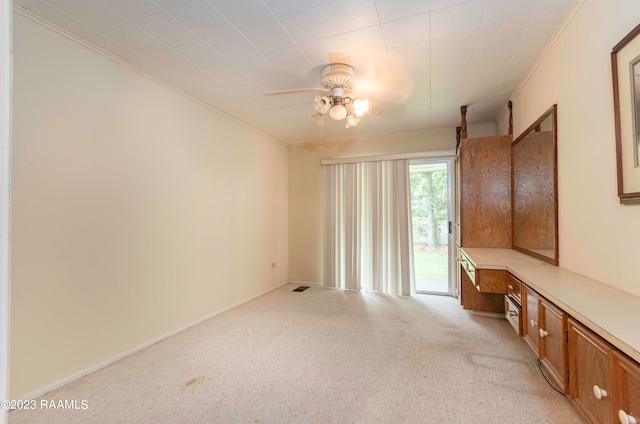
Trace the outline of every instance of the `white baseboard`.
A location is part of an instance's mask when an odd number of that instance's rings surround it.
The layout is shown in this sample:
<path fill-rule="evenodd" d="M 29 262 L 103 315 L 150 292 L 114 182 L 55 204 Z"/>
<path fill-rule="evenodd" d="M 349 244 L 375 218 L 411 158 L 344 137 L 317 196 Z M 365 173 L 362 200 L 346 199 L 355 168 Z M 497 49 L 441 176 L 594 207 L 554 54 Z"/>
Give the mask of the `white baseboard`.
<path fill-rule="evenodd" d="M 122 359 L 138 352 L 166 339 L 214 317 L 220 314 L 235 308 L 283 286 L 289 282 L 284 282 L 277 286 L 251 297 L 239 301 L 224 308 L 211 313 L 188 324 L 142 344 L 134 348 L 84 370 L 83 370 L 52 384 L 44 387 L 29 394 L 22 399 L 24 400 L 30 400 L 38 398 L 73 381 L 83 377 Z"/>
<path fill-rule="evenodd" d="M 323 287 L 323 284 L 321 283 L 316 282 L 300 281 L 288 281 L 288 283 L 293 284 L 303 285 L 310 286 L 319 287 Z"/>

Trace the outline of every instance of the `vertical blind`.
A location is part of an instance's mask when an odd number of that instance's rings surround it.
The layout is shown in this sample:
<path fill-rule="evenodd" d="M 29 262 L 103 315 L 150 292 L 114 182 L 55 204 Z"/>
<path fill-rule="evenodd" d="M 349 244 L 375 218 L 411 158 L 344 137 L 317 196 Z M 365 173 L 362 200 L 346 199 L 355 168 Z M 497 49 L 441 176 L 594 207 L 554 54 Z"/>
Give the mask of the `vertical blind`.
<path fill-rule="evenodd" d="M 392 294 L 409 295 L 415 293 L 413 267 L 409 187 L 409 165 L 407 160 L 383 160 L 379 161 L 323 165 L 323 249 L 324 256 L 323 273 L 325 286 L 337 288 L 374 291 Z"/>

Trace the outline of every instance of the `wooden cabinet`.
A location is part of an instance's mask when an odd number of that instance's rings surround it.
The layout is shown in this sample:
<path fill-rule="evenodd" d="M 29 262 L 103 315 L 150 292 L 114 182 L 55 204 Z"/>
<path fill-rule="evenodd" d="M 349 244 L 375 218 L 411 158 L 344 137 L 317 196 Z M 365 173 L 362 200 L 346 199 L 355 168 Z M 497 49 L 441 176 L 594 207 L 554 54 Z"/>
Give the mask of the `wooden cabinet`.
<path fill-rule="evenodd" d="M 640 365 L 615 349 L 607 342 L 526 285 L 521 284 L 522 313 L 521 328 L 523 338 L 533 350 L 554 381 L 570 398 L 573 404 L 583 415 L 589 423 L 600 424 L 640 424 Z M 517 329 L 515 322 L 517 306 L 510 295 L 505 297 L 507 312 L 506 316 L 510 323 Z"/>
<path fill-rule="evenodd" d="M 619 422 L 623 424 L 632 423 L 640 423 L 640 365 L 630 360 L 624 355 L 614 350 L 611 354 L 611 359 L 610 363 L 612 388 L 612 405 L 614 418 L 614 422 Z"/>
<path fill-rule="evenodd" d="M 538 307 L 539 315 L 539 357 L 543 365 L 549 372 L 554 380 L 565 393 L 569 393 L 569 383 L 567 349 L 568 342 L 567 315 L 561 310 L 544 298 L 540 298 Z"/>
<path fill-rule="evenodd" d="M 463 134 L 457 149 L 456 174 L 456 239 L 459 247 L 511 248 L 512 243 L 511 234 L 511 135 L 474 138 L 466 138 L 466 124 L 462 124 Z M 463 279 L 463 265 L 461 264 L 458 276 L 458 287 L 463 307 L 474 311 L 504 313 L 504 298 L 498 294 L 506 294 L 506 271 L 495 276 L 493 270 L 477 270 L 485 276 L 473 276 L 474 269 L 465 268 L 478 293 L 471 293 L 468 279 Z"/>
<path fill-rule="evenodd" d="M 478 247 L 511 248 L 512 244 L 511 233 L 511 149 L 512 135 L 475 138 L 466 138 L 461 140 L 458 152 L 460 179 L 460 230 L 460 246 L 465 247 Z"/>
<path fill-rule="evenodd" d="M 610 345 L 576 321 L 570 318 L 568 321 L 569 337 L 570 398 L 574 405 L 590 423 L 608 424 L 613 423 L 611 396 L 612 391 L 609 367 L 609 355 L 612 350 Z"/>
<path fill-rule="evenodd" d="M 522 302 L 522 335 L 524 339 L 534 352 L 555 382 L 564 393 L 569 393 L 568 358 L 567 354 L 568 346 L 567 314 L 547 300 L 539 296 L 539 294 L 529 287 L 523 284 L 521 288 Z"/>
<path fill-rule="evenodd" d="M 537 293 L 526 285 L 522 285 L 522 292 L 523 336 L 525 341 L 536 354 L 539 358 L 539 323 L 538 325 L 539 315 L 538 307 L 539 297 Z"/>

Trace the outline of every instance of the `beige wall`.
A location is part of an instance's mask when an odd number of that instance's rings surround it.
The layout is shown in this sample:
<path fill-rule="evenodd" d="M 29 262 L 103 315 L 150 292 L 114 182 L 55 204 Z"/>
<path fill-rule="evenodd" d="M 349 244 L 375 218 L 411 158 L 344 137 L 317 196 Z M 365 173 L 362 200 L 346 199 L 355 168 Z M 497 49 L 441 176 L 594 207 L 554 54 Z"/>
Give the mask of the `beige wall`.
<path fill-rule="evenodd" d="M 640 297 L 640 273 L 638 269 L 638 253 L 640 249 L 640 205 L 624 206 L 619 204 L 617 192 L 610 59 L 611 48 L 640 22 L 640 2 L 628 0 L 585 0 L 543 58 L 513 97 L 514 133 L 515 138 L 555 102 L 558 106 L 559 243 L 560 251 L 560 265 Z M 504 114 L 499 121 L 500 132 L 505 134 L 507 118 Z"/>
<path fill-rule="evenodd" d="M 323 283 L 322 274 L 322 177 L 321 160 L 339 158 L 455 149 L 456 143 L 455 128 L 427 132 L 360 139 L 298 145 L 289 148 L 289 245 L 290 249 L 289 272 L 291 280 L 318 284 Z M 469 125 L 469 137 L 495 135 L 496 127 L 494 123 Z M 366 120 L 359 124 L 366 125 Z"/>
<path fill-rule="evenodd" d="M 10 398 L 20 398 L 223 309 L 276 287 L 288 280 L 287 223 L 287 148 L 265 136 L 240 125 L 20 15 L 15 15 L 12 187 Z"/>

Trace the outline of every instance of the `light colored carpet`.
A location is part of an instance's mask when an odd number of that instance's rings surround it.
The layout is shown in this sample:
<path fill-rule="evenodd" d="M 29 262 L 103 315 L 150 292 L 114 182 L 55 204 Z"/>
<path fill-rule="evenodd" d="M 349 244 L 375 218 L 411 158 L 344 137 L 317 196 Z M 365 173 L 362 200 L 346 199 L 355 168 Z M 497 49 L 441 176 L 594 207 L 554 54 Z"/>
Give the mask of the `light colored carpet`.
<path fill-rule="evenodd" d="M 216 317 L 48 394 L 43 400 L 88 400 L 88 410 L 11 411 L 8 423 L 394 423 L 583 423 L 566 398 L 551 389 L 540 374 L 533 354 L 505 320 L 478 317 L 462 310 L 456 299 L 440 296 L 420 296 L 409 298 L 311 287 L 303 293 L 292 293 L 293 285 L 286 285 L 257 299 Z"/>

